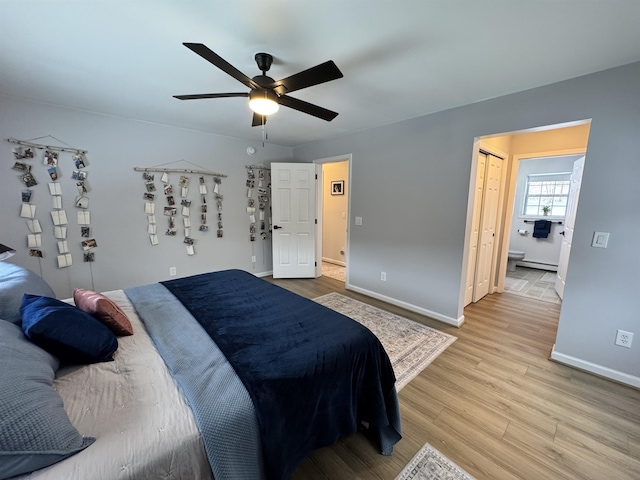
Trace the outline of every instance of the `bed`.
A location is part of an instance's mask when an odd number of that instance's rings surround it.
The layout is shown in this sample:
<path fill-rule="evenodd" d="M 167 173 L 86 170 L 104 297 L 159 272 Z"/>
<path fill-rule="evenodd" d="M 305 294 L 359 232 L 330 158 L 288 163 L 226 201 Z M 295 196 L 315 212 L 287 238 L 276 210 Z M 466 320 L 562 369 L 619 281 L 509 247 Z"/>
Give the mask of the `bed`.
<path fill-rule="evenodd" d="M 0 369 L 13 360 L 21 366 L 10 371 L 29 369 L 37 356 L 45 373 L 38 386 L 50 399 L 70 441 L 51 459 L 51 450 L 38 446 L 25 458 L 15 460 L 0 439 L 0 478 L 12 468 L 26 468 L 18 478 L 41 479 L 74 478 L 121 479 L 287 479 L 301 460 L 317 448 L 332 444 L 366 424 L 375 434 L 381 454 L 390 454 L 401 435 L 395 379 L 388 357 L 376 337 L 355 321 L 240 270 L 217 272 L 101 294 L 117 306 L 130 323 L 133 335 L 117 336 L 117 350 L 111 352 L 112 360 L 71 365 L 48 353 L 20 331 L 16 297 L 24 292 L 40 301 L 54 295 L 44 281 L 27 270 L 0 263 L 0 339 L 11 348 L 18 344 L 21 353 L 0 357 Z M 17 416 L 0 411 L 0 437 Z M 71 299 L 61 302 L 78 311 Z M 21 327 L 28 331 L 29 319 Z M 34 464 L 39 468 L 26 474 Z"/>

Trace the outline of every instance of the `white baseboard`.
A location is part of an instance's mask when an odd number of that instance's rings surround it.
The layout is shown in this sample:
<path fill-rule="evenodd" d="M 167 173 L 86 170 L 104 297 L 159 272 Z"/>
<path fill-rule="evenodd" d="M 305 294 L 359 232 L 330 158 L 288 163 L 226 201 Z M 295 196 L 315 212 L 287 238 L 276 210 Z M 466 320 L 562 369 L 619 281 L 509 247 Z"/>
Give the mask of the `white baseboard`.
<path fill-rule="evenodd" d="M 362 288 L 346 283 L 345 288 L 386 302 L 409 310 L 459 328 L 464 322 L 464 315 L 457 319 L 434 312 L 394 298 L 390 297 Z"/>
<path fill-rule="evenodd" d="M 335 264 L 341 266 L 346 267 L 346 262 L 338 260 L 332 259 L 333 258 L 322 257 L 322 261 L 325 262 Z"/>
<path fill-rule="evenodd" d="M 270 276 L 273 274 L 273 271 L 269 271 L 265 272 L 255 273 L 253 274 L 257 277 L 261 277 Z"/>
<path fill-rule="evenodd" d="M 637 388 L 640 388 L 640 377 L 634 376 L 577 358 L 572 356 L 566 355 L 555 350 L 555 344 L 554 344 L 550 357 L 553 360 L 566 365 L 621 383 Z"/>

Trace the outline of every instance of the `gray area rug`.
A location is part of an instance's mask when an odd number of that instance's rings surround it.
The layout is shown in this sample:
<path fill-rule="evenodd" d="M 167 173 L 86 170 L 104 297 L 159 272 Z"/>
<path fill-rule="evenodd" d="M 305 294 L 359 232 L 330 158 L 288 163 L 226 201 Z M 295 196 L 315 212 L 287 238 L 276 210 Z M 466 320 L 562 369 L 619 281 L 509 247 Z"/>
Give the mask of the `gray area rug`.
<path fill-rule="evenodd" d="M 475 480 L 474 478 L 443 455 L 436 449 L 427 443 L 421 449 L 413 458 L 396 478 L 396 480 Z"/>
<path fill-rule="evenodd" d="M 383 310 L 377 308 L 334 292 L 314 299 L 317 302 L 349 317 L 364 325 L 378 337 L 383 345 L 392 363 L 396 377 L 396 388 L 398 392 L 425 368 L 441 353 L 456 340 L 456 337 Z"/>

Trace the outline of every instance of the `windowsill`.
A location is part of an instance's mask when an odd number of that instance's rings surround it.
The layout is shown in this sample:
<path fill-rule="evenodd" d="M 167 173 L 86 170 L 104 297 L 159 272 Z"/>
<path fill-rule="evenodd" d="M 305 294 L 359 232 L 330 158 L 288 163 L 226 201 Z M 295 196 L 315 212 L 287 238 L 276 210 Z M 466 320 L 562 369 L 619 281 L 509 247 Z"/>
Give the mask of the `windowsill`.
<path fill-rule="evenodd" d="M 546 216 L 543 215 L 539 216 L 533 216 L 519 217 L 519 219 L 523 221 L 527 220 L 528 221 L 543 220 L 560 221 L 564 222 L 565 221 L 565 217 L 553 216 Z"/>

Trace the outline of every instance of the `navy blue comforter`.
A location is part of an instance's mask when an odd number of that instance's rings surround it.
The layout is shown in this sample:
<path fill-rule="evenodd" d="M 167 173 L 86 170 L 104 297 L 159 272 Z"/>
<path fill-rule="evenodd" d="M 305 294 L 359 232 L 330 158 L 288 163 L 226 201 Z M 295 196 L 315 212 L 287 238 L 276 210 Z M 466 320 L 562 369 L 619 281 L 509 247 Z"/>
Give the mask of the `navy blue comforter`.
<path fill-rule="evenodd" d="M 339 437 L 355 432 L 360 421 L 365 421 L 375 428 L 390 429 L 389 412 L 396 405 L 395 378 L 390 361 L 378 339 L 365 327 L 343 315 L 242 271 L 228 270 L 162 282 L 173 295 L 180 300 L 216 343 L 243 382 L 254 403 L 258 418 L 267 479 L 287 479 L 302 459 L 315 449 L 335 443 Z"/>

